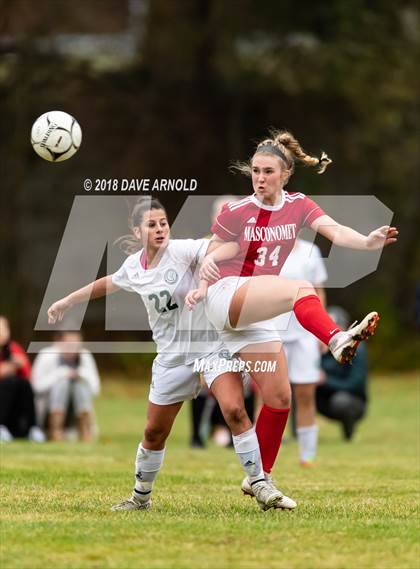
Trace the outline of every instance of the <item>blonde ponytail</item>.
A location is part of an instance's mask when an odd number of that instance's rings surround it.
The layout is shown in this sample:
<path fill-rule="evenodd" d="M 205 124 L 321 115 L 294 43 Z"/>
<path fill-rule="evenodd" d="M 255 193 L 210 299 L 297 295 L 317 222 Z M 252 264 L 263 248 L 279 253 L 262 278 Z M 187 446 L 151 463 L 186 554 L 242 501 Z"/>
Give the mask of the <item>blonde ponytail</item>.
<path fill-rule="evenodd" d="M 277 156 L 284 164 L 289 171 L 291 176 L 294 170 L 295 161 L 299 161 L 308 166 L 318 167 L 317 171 L 318 175 L 324 173 L 326 169 L 332 162 L 326 153 L 322 152 L 320 158 L 306 154 L 295 137 L 289 131 L 280 131 L 272 129 L 270 133 L 271 138 L 265 139 L 258 143 L 255 153 L 248 162 L 235 162 L 231 164 L 230 171 L 234 172 L 237 171 L 249 177 L 251 176 L 252 168 L 252 160 L 257 153 L 265 153 Z"/>
<path fill-rule="evenodd" d="M 306 154 L 297 140 L 289 131 L 272 131 L 271 133 L 272 139 L 271 144 L 281 150 L 293 161 L 298 160 L 309 166 L 319 166 L 317 172 L 320 174 L 324 173 L 328 165 L 332 163 L 332 161 L 324 151 L 322 153 L 320 158 Z"/>

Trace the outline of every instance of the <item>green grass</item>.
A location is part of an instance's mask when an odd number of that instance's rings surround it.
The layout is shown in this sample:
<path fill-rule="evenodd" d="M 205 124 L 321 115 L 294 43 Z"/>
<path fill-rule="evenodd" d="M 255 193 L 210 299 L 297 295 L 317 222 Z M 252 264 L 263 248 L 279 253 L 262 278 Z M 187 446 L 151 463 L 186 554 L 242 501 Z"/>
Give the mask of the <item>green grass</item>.
<path fill-rule="evenodd" d="M 108 507 L 131 492 L 134 455 L 144 422 L 145 388 L 113 381 L 105 384 L 104 395 L 96 404 L 101 436 L 98 443 L 85 445 L 77 443 L 37 445 L 17 441 L 1 447 L 2 512 L 0 568 L 4 569 L 119 568 L 278 568 L 329 568 L 418 569 L 420 556 L 418 537 L 419 445 L 419 386 L 414 376 L 396 376 L 376 377 L 372 383 L 372 403 L 369 416 L 361 425 L 353 443 L 343 444 L 337 425 L 320 420 L 320 444 L 318 466 L 306 471 L 298 467 L 296 442 L 290 442 L 283 447 L 275 474 L 281 488 L 298 501 L 300 507 L 294 513 L 277 511 L 259 512 L 254 501 L 240 494 L 241 471 L 233 451 L 214 447 L 204 451 L 188 449 L 188 411 L 187 406 L 179 417 L 168 445 L 164 467 L 156 483 L 153 509 L 147 512 L 111 513 Z"/>

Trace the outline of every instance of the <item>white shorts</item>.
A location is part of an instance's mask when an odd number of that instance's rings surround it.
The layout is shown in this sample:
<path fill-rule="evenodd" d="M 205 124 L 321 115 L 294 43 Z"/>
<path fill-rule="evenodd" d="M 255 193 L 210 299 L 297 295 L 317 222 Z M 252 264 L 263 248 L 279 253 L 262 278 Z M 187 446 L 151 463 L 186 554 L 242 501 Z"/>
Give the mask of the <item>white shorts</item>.
<path fill-rule="evenodd" d="M 320 378 L 321 355 L 318 340 L 308 332 L 292 341 L 283 342 L 283 345 L 287 362 L 290 382 L 294 384 L 307 384 L 317 382 Z"/>
<path fill-rule="evenodd" d="M 221 339 L 231 353 L 236 354 L 243 348 L 248 345 L 276 341 L 281 342 L 281 337 L 277 330 L 273 320 L 268 320 L 262 321 L 243 327 L 232 328 L 229 321 L 229 309 L 232 298 L 238 288 L 248 281 L 251 277 L 240 277 L 232 276 L 221 279 L 211 286 L 209 288 L 206 301 L 206 313 L 209 320 L 219 333 Z"/>
<path fill-rule="evenodd" d="M 155 359 L 152 366 L 152 379 L 149 394 L 149 401 L 158 405 L 168 405 L 188 400 L 195 399 L 198 395 L 202 387 L 200 380 L 200 371 L 195 371 L 194 367 L 194 363 L 187 365 L 180 365 L 172 367 L 166 367 L 162 365 Z M 204 358 L 197 358 L 201 361 L 206 360 L 206 365 L 205 369 L 202 368 L 201 374 L 208 388 L 210 388 L 215 379 L 230 370 L 224 367 L 229 358 L 229 354 L 226 349 L 222 349 Z"/>

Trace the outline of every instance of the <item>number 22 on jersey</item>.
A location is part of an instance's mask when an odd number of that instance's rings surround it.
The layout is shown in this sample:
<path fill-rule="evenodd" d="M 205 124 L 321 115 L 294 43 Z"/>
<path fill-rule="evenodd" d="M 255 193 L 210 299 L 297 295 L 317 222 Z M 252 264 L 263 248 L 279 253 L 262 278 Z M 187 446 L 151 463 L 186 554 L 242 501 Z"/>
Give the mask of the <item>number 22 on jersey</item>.
<path fill-rule="evenodd" d="M 164 290 L 159 293 L 159 297 L 157 294 L 150 294 L 148 297 L 149 300 L 154 301 L 156 311 L 159 313 L 164 313 L 178 308 L 178 305 L 175 303 L 171 303 L 171 295 L 168 290 Z M 161 299 L 163 299 L 163 306 L 161 306 Z M 165 303 L 166 300 L 166 305 Z"/>

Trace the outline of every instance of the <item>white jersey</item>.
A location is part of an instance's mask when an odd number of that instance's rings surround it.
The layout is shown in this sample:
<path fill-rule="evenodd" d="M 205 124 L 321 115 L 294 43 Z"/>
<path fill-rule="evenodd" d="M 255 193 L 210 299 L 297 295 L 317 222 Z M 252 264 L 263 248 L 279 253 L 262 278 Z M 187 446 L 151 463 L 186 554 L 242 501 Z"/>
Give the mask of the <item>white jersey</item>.
<path fill-rule="evenodd" d="M 322 287 L 328 277 L 324 263 L 319 248 L 313 244 L 301 239 L 297 239 L 296 244 L 287 259 L 280 272 L 280 276 L 291 279 L 303 279 L 309 281 L 314 287 Z M 300 324 L 292 311 L 281 315 L 273 319 L 277 329 L 283 341 L 286 342 L 295 340 L 308 333 Z"/>
<path fill-rule="evenodd" d="M 140 260 L 143 250 L 129 256 L 119 270 L 111 278 L 115 285 L 125 290 L 138 293 L 144 302 L 147 311 L 149 322 L 157 348 L 159 364 L 168 367 L 191 364 L 196 358 L 204 357 L 224 347 L 216 331 L 209 322 L 205 314 L 203 302 L 198 303 L 194 311 L 190 311 L 184 304 L 185 297 L 189 290 L 197 287 L 197 279 L 194 274 L 197 265 L 204 258 L 210 241 L 206 239 L 195 240 L 191 239 L 171 240 L 157 266 L 149 269 L 143 267 Z"/>

